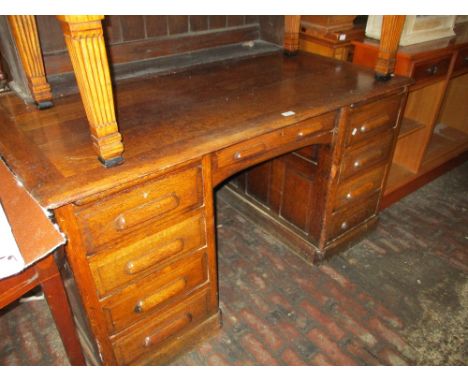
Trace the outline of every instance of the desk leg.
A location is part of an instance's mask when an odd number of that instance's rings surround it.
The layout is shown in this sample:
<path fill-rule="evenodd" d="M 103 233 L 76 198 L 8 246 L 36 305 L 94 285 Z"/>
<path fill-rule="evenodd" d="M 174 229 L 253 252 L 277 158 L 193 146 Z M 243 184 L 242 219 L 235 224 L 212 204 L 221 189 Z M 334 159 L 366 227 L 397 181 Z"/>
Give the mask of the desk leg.
<path fill-rule="evenodd" d="M 39 109 L 44 109 L 53 106 L 51 88 L 46 78 L 35 18 L 34 16 L 26 15 L 13 15 L 8 17 L 11 28 L 16 44 L 19 53 L 32 95 Z"/>
<path fill-rule="evenodd" d="M 82 15 L 66 15 L 57 17 L 61 25 L 75 74 L 78 86 L 89 124 L 94 146 L 100 160 L 107 168 L 123 163 L 122 153 L 123 147 L 115 115 L 112 87 L 101 22 L 104 16 Z"/>
<path fill-rule="evenodd" d="M 40 274 L 42 288 L 61 338 L 71 365 L 78 366 L 86 365 L 86 363 L 77 334 L 75 325 L 69 303 L 61 277 L 53 256 L 50 256 L 36 265 Z"/>

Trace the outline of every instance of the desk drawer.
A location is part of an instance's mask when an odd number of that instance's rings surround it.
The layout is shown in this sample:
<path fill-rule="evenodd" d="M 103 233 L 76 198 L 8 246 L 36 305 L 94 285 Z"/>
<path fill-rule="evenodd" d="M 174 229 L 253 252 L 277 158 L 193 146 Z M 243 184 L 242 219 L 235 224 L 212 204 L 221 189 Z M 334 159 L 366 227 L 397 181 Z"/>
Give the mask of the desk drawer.
<path fill-rule="evenodd" d="M 109 196 L 96 203 L 77 208 L 77 217 L 81 225 L 88 249 L 92 251 L 106 243 L 125 235 L 140 225 L 153 219 L 164 219 L 174 215 L 202 205 L 203 199 L 201 167 L 194 167 L 152 180 Z"/>
<path fill-rule="evenodd" d="M 447 75 L 452 57 L 452 54 L 440 57 L 430 60 L 426 60 L 415 63 L 413 68 L 412 77 L 417 81 L 421 81 L 436 78 L 441 78 Z"/>
<path fill-rule="evenodd" d="M 327 236 L 329 241 L 345 233 L 367 219 L 374 215 L 375 215 L 380 193 L 376 192 L 364 202 L 356 205 L 350 208 L 343 209 L 332 214 L 332 216 L 328 225 L 328 231 Z"/>
<path fill-rule="evenodd" d="M 385 161 L 388 157 L 392 148 L 393 136 L 393 130 L 389 130 L 384 133 L 377 136 L 371 141 L 370 141 L 365 145 L 349 150 L 344 154 L 341 166 L 340 175 L 340 182 L 343 180 L 353 176 L 380 162 Z"/>
<path fill-rule="evenodd" d="M 127 327 L 134 322 L 138 321 L 146 317 L 159 308 L 189 293 L 196 287 L 207 281 L 207 263 L 206 254 L 203 250 L 191 254 L 180 259 L 158 270 L 144 278 L 128 286 L 120 292 L 107 298 L 102 302 L 103 310 L 105 314 L 108 328 L 111 333 L 117 332 Z"/>
<path fill-rule="evenodd" d="M 214 153 L 213 160 L 214 184 L 217 184 L 220 179 L 224 179 L 228 176 L 240 170 L 244 169 L 261 161 L 271 158 L 272 154 L 285 152 L 289 146 L 292 150 L 295 146 L 301 146 L 296 143 L 307 139 L 316 134 L 323 133 L 321 137 L 321 142 L 331 141 L 331 134 L 325 134 L 334 128 L 335 113 L 332 112 L 297 123 L 275 131 L 228 147 Z"/>
<path fill-rule="evenodd" d="M 459 71 L 466 70 L 468 69 L 468 48 L 464 48 L 466 49 L 461 49 L 458 53 L 454 66 L 453 72 L 455 73 Z"/>
<path fill-rule="evenodd" d="M 162 344 L 168 340 L 182 334 L 207 318 L 209 313 L 208 295 L 207 291 L 202 291 L 180 303 L 161 314 L 155 314 L 152 318 L 140 323 L 129 332 L 119 336 L 112 340 L 114 347 L 115 356 L 119 364 L 127 365 L 133 363 L 139 358 L 148 353 L 154 352 Z"/>
<path fill-rule="evenodd" d="M 396 124 L 401 103 L 402 95 L 396 95 L 364 104 L 360 104 L 350 109 L 348 125 L 345 142 L 346 146 L 350 146 L 359 143 L 384 131 L 393 128 Z"/>
<path fill-rule="evenodd" d="M 146 230 L 133 236 L 131 242 L 115 250 L 107 250 L 94 256 L 89 259 L 90 267 L 98 292 L 102 296 L 116 288 L 145 275 L 152 271 L 163 262 L 187 252 L 195 250 L 206 245 L 206 232 L 205 217 L 197 212 L 194 216 L 187 218 L 176 224 L 162 229 L 156 227 L 151 234 Z"/>
<path fill-rule="evenodd" d="M 359 176 L 342 183 L 338 187 L 337 192 L 335 197 L 334 210 L 337 210 L 343 207 L 357 203 L 362 201 L 381 188 L 382 182 L 385 172 L 386 166 L 384 164 Z"/>

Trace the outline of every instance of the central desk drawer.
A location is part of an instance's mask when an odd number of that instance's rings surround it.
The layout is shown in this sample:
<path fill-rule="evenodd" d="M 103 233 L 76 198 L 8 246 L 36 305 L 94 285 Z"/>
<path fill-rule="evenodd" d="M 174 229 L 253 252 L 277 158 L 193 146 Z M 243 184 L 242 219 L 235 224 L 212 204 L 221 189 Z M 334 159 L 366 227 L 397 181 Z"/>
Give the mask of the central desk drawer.
<path fill-rule="evenodd" d="M 76 214 L 81 226 L 88 249 L 92 251 L 106 243 L 118 238 L 133 230 L 140 225 L 153 219 L 163 219 L 202 205 L 203 199 L 201 167 L 195 167 L 176 172 L 144 183 L 109 196 L 95 203 L 79 207 Z"/>
<path fill-rule="evenodd" d="M 208 295 L 208 291 L 202 291 L 192 296 L 185 301 L 166 311 L 140 323 L 129 332 L 112 339 L 115 355 L 119 364 L 126 365 L 134 363 L 145 355 L 152 352 L 165 342 L 176 336 L 181 335 L 208 317 L 209 312 Z"/>
<path fill-rule="evenodd" d="M 207 281 L 207 261 L 205 251 L 202 250 L 184 257 L 158 270 L 144 278 L 130 285 L 118 293 L 107 298 L 102 302 L 103 310 L 105 314 L 108 328 L 111 333 L 117 332 L 127 327 L 131 324 L 146 317 L 160 307 L 169 303 L 189 293 L 196 287 Z"/>
<path fill-rule="evenodd" d="M 350 109 L 348 126 L 345 143 L 347 147 L 361 142 L 375 135 L 388 129 L 393 128 L 396 124 L 401 102 L 402 95 L 395 95 L 383 99 L 360 105 Z"/>
<path fill-rule="evenodd" d="M 114 289 L 127 283 L 138 277 L 142 277 L 153 270 L 163 262 L 187 252 L 195 250 L 206 245 L 206 228 L 204 215 L 197 214 L 169 227 L 161 229 L 155 229 L 153 233 L 144 232 L 135 234 L 130 242 L 116 250 L 110 249 L 89 258 L 90 267 L 98 292 L 102 296 L 108 293 Z"/>

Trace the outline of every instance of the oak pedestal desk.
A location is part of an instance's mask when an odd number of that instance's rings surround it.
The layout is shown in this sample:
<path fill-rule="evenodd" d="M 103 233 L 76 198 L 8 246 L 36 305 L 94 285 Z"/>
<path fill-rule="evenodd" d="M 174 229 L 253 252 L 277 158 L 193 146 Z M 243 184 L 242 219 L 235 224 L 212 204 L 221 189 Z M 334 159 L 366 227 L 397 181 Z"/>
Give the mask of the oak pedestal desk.
<path fill-rule="evenodd" d="M 41 205 L 53 211 L 56 221 L 67 237 L 66 254 L 67 265 L 63 273 L 89 362 L 112 364 L 153 364 L 166 362 L 220 325 L 216 260 L 213 189 L 231 175 L 259 163 L 314 144 L 328 145 L 326 164 L 319 166 L 317 179 L 322 186 L 314 197 L 320 213 L 314 215 L 319 242 L 329 245 L 337 240 L 343 242 L 363 231 L 375 220 L 399 125 L 400 116 L 409 80 L 396 77 L 387 82 L 376 82 L 373 71 L 356 67 L 351 64 L 308 54 L 286 57 L 279 53 L 199 67 L 176 74 L 125 81 L 116 85 L 115 94 L 118 121 L 125 146 L 124 164 L 106 169 L 97 160 L 89 139 L 86 117 L 78 94 L 57 99 L 53 108 L 39 111 L 33 106 L 24 105 L 15 95 L 0 96 L 0 152 L 3 159 Z"/>

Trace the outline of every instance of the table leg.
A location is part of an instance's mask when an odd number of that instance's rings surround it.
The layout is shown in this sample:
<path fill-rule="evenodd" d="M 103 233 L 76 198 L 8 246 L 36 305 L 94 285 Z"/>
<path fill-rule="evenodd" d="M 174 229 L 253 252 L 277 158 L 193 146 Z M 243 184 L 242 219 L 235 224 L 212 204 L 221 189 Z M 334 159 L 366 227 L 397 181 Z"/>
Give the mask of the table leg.
<path fill-rule="evenodd" d="M 288 15 L 285 16 L 284 31 L 284 49 L 286 55 L 294 55 L 298 52 L 299 48 L 300 24 L 301 16 L 295 16 Z"/>
<path fill-rule="evenodd" d="M 99 159 L 107 167 L 111 167 L 123 162 L 122 154 L 123 146 L 115 115 L 112 87 L 101 22 L 104 16 L 82 15 L 66 15 L 57 17 L 61 24 L 67 46 L 88 120 L 93 143 Z"/>
<path fill-rule="evenodd" d="M 53 256 L 50 256 L 38 264 L 38 270 L 43 278 L 46 279 L 41 282 L 41 286 L 48 303 L 50 310 L 63 343 L 71 365 L 78 366 L 86 365 L 86 363 L 79 340 L 77 335 L 76 328 L 73 317 L 65 290 L 63 282 Z"/>
<path fill-rule="evenodd" d="M 10 15 L 8 18 L 16 44 L 19 53 L 32 95 L 39 109 L 44 109 L 53 106 L 51 89 L 49 84 L 46 79 L 44 65 L 40 46 L 35 17 L 30 15 Z"/>
<path fill-rule="evenodd" d="M 375 67 L 376 77 L 379 80 L 389 80 L 394 72 L 396 60 L 396 56 L 403 27 L 405 22 L 406 16 L 387 15 L 383 16 L 381 36 L 377 62 Z"/>

